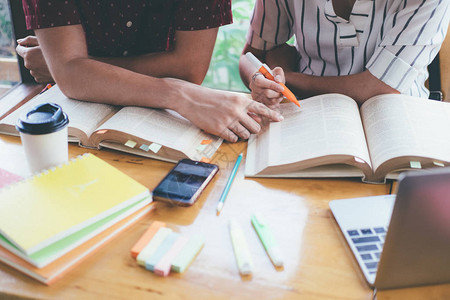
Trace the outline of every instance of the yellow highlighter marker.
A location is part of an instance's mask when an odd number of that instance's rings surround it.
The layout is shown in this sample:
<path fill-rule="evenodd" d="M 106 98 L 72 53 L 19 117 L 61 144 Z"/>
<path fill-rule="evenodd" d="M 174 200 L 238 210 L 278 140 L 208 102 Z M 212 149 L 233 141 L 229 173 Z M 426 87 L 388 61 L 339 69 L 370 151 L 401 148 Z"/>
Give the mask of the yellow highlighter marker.
<path fill-rule="evenodd" d="M 239 272 L 243 275 L 252 275 L 252 262 L 249 249 L 242 230 L 239 225 L 237 221 L 232 218 L 229 223 L 229 229 L 237 264 L 238 264 Z"/>

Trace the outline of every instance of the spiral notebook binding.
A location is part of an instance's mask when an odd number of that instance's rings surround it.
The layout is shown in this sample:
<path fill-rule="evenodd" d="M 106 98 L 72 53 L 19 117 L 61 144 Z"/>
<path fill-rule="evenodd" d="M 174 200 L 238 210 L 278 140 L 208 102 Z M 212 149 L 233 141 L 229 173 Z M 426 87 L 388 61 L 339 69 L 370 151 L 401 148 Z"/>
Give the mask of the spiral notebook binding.
<path fill-rule="evenodd" d="M 36 178 L 41 178 L 39 177 L 45 176 L 60 169 L 65 166 L 68 166 L 78 160 L 82 159 L 83 157 L 93 155 L 90 153 L 85 153 L 72 158 L 65 162 L 47 169 L 34 173 L 29 176 L 24 178 L 24 179 L 8 185 L 0 189 L 0 195 L 6 191 L 16 187 L 24 184 Z"/>

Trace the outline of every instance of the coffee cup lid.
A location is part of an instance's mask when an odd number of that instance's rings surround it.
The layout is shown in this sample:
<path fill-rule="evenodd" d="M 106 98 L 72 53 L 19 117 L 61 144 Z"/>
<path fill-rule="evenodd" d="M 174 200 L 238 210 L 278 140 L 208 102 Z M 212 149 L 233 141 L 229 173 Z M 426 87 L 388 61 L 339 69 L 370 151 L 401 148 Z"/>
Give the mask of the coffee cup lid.
<path fill-rule="evenodd" d="M 45 103 L 39 105 L 35 107 L 31 110 L 21 115 L 18 120 L 16 126 L 17 130 L 23 133 L 31 134 L 33 135 L 50 133 L 58 131 L 63 128 L 68 124 L 69 120 L 67 114 L 65 114 L 60 106 L 54 103 Z"/>

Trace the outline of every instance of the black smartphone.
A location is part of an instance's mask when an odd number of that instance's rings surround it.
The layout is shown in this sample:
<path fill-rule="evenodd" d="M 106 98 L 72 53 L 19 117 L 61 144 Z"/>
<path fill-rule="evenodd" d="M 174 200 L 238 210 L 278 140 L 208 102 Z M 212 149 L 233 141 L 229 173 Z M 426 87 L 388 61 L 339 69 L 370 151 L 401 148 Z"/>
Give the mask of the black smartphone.
<path fill-rule="evenodd" d="M 153 191 L 153 199 L 157 200 L 170 202 L 177 205 L 185 206 L 189 206 L 195 203 L 200 194 L 218 171 L 219 169 L 217 165 L 186 159 L 181 159 L 175 166 L 164 178 Z"/>

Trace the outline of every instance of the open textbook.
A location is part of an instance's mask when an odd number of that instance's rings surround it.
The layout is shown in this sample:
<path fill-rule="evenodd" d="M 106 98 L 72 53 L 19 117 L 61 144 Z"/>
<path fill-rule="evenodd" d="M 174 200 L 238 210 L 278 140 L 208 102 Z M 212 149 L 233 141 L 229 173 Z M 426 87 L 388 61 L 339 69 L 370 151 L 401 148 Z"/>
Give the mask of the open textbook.
<path fill-rule="evenodd" d="M 85 147 L 96 148 L 104 147 L 148 157 L 175 162 L 183 158 L 198 160 L 211 157 L 222 143 L 222 139 L 205 133 L 189 121 L 173 111 L 130 106 L 124 107 L 75 100 L 67 98 L 61 91 L 56 84 L 47 91 L 35 97 L 5 117 L 0 120 L 0 133 L 20 135 L 14 127 L 19 116 L 40 103 L 51 102 L 60 105 L 69 117 L 69 141 L 76 142 Z"/>
<path fill-rule="evenodd" d="M 450 103 L 441 102 L 402 95 L 379 95 L 368 100 L 359 108 L 354 100 L 346 96 L 338 94 L 328 94 L 309 98 L 302 101 L 301 109 L 290 103 L 282 104 L 281 110 L 285 120 L 278 123 L 270 123 L 257 135 L 252 135 L 249 141 L 244 175 L 251 177 L 361 177 L 364 182 L 384 182 L 386 178 L 396 178 L 400 172 L 406 169 L 436 167 L 450 165 Z"/>

